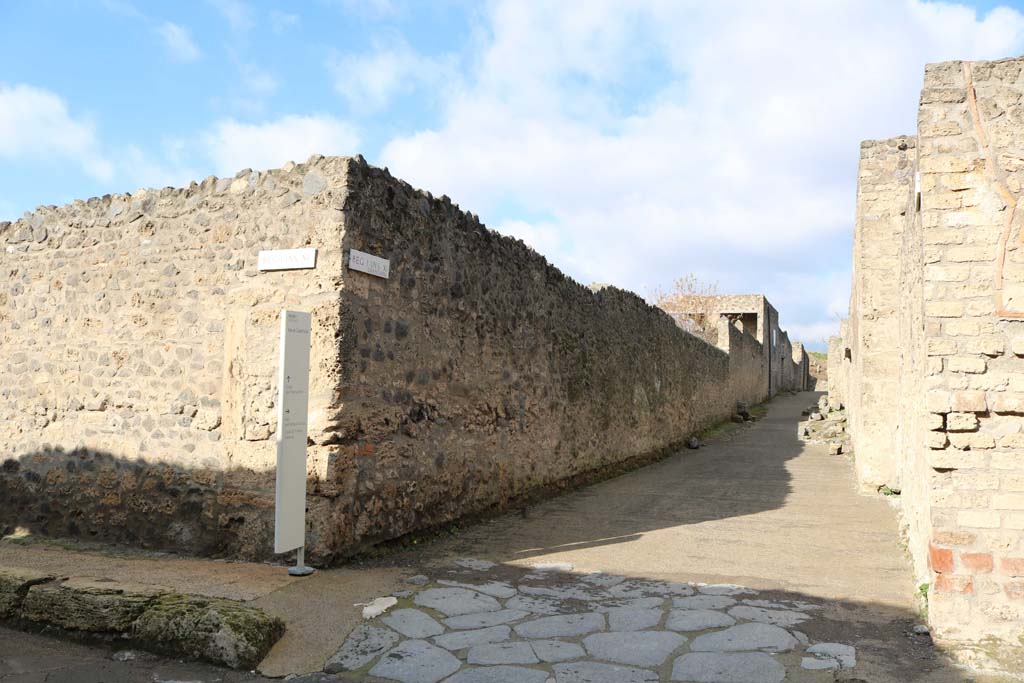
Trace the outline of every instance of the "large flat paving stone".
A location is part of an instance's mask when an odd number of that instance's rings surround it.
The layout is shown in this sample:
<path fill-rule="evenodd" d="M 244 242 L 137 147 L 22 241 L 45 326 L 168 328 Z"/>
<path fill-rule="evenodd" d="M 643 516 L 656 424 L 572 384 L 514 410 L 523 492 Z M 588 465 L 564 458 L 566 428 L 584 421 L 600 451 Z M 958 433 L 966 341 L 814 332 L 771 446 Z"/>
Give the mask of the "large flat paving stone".
<path fill-rule="evenodd" d="M 509 598 L 517 594 L 517 590 L 509 584 L 505 582 L 493 581 L 478 584 L 445 580 L 439 580 L 438 583 L 445 586 L 458 587 L 465 588 L 489 595 L 496 598 L 504 599 Z"/>
<path fill-rule="evenodd" d="M 519 620 L 528 617 L 531 613 L 525 610 L 509 609 L 504 609 L 494 612 L 488 612 L 451 617 L 444 620 L 444 624 L 450 628 L 458 630 L 486 628 Z"/>
<path fill-rule="evenodd" d="M 488 628 L 473 630 L 458 631 L 434 637 L 433 642 L 437 645 L 452 651 L 456 651 L 479 644 L 501 642 L 509 639 L 511 632 L 509 626 L 500 625 Z"/>
<path fill-rule="evenodd" d="M 539 660 L 529 642 L 518 642 L 490 643 L 472 646 L 469 650 L 467 660 L 468 664 L 489 665 L 536 664 Z"/>
<path fill-rule="evenodd" d="M 607 613 L 610 631 L 637 631 L 652 628 L 660 622 L 663 612 L 659 609 L 611 608 Z"/>
<path fill-rule="evenodd" d="M 617 665 L 584 661 L 582 662 L 560 663 L 553 666 L 556 683 L 658 683 L 659 677 L 655 672 L 642 669 Z"/>
<path fill-rule="evenodd" d="M 611 587 L 607 590 L 608 594 L 614 597 L 637 598 L 655 596 L 690 596 L 694 594 L 693 588 L 688 584 L 673 582 L 665 582 L 630 579 Z"/>
<path fill-rule="evenodd" d="M 338 651 L 327 661 L 324 670 L 329 673 L 334 673 L 359 669 L 394 646 L 401 638 L 395 633 L 388 629 L 367 624 L 360 624 L 351 633 Z"/>
<path fill-rule="evenodd" d="M 605 627 L 605 620 L 604 615 L 590 612 L 586 613 L 559 615 L 543 617 L 515 625 L 514 629 L 518 635 L 524 638 L 547 638 L 579 636 L 601 630 Z"/>
<path fill-rule="evenodd" d="M 456 587 L 430 588 L 417 594 L 414 600 L 416 605 L 433 609 L 449 617 L 475 613 L 497 611 L 501 609 L 500 603 L 492 597 L 468 589 Z"/>
<path fill-rule="evenodd" d="M 413 609 L 399 609 L 383 617 L 381 621 L 407 638 L 422 639 L 444 633 L 444 627 L 429 615 L 421 611 Z"/>
<path fill-rule="evenodd" d="M 518 595 L 507 600 L 506 604 L 506 608 L 528 611 L 535 614 L 550 615 L 555 615 L 561 613 L 561 600 L 557 598 L 533 596 Z"/>
<path fill-rule="evenodd" d="M 714 610 L 727 608 L 736 604 L 736 600 L 730 597 L 724 596 L 696 595 L 698 596 L 675 598 L 673 600 L 673 604 L 676 608 L 685 609 L 710 609 Z"/>
<path fill-rule="evenodd" d="M 650 609 L 661 608 L 664 604 L 666 598 L 654 596 L 656 597 L 630 598 L 622 598 L 606 599 L 599 602 L 594 602 L 588 603 L 589 611 L 602 612 L 607 613 L 614 609 Z"/>
<path fill-rule="evenodd" d="M 631 632 L 597 633 L 584 638 L 583 644 L 590 656 L 597 659 L 622 664 L 655 667 L 661 664 L 688 639 L 676 632 L 662 631 L 633 631 Z"/>
<path fill-rule="evenodd" d="M 549 673 L 542 671 L 523 667 L 502 665 L 498 666 L 465 669 L 447 679 L 443 683 L 545 683 L 548 679 Z"/>
<path fill-rule="evenodd" d="M 683 681 L 695 683 L 780 683 L 785 679 L 786 671 L 783 665 L 768 654 L 753 652 L 734 654 L 696 652 L 683 655 L 674 662 L 671 681 Z"/>
<path fill-rule="evenodd" d="M 535 654 L 541 661 L 551 663 L 563 662 L 584 657 L 586 653 L 582 647 L 575 643 L 556 640 L 533 640 L 529 642 L 532 647 Z"/>
<path fill-rule="evenodd" d="M 670 630 L 679 631 L 701 631 L 713 628 L 729 627 L 737 623 L 734 618 L 724 613 L 712 610 L 673 610 L 669 614 L 665 627 Z"/>
<path fill-rule="evenodd" d="M 370 671 L 370 675 L 395 680 L 404 683 L 436 683 L 460 669 L 461 662 L 450 653 L 423 640 L 407 640 L 387 652 Z"/>
<path fill-rule="evenodd" d="M 856 651 L 854 647 L 848 645 L 836 643 L 819 643 L 811 646 L 807 650 L 808 653 L 819 657 L 828 657 L 833 659 L 839 663 L 842 668 L 854 668 L 856 665 Z"/>
<path fill-rule="evenodd" d="M 798 640 L 785 630 L 777 626 L 759 623 L 744 623 L 723 630 L 698 636 L 691 644 L 690 649 L 695 652 L 705 651 L 716 652 L 759 651 L 774 652 L 788 652 L 798 645 Z"/>
<path fill-rule="evenodd" d="M 788 610 L 771 609 L 747 605 L 740 605 L 730 609 L 727 613 L 737 619 L 777 625 L 777 626 L 790 627 L 801 623 L 811 618 L 806 613 Z"/>

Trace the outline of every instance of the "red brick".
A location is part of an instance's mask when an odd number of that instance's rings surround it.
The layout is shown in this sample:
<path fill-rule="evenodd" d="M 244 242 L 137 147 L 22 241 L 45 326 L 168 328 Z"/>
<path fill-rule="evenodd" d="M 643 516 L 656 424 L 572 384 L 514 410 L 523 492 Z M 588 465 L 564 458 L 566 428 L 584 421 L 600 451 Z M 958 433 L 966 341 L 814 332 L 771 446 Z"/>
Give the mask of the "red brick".
<path fill-rule="evenodd" d="M 960 558 L 962 565 L 968 570 L 975 574 L 982 573 L 988 573 L 992 571 L 994 566 L 992 554 L 988 553 L 961 553 Z"/>
<path fill-rule="evenodd" d="M 929 563 L 932 570 L 938 573 L 949 573 L 953 571 L 953 551 L 948 549 L 938 548 L 930 544 L 929 547 Z"/>
<path fill-rule="evenodd" d="M 1004 584 L 1004 591 L 1010 599 L 1024 600 L 1024 581 L 1011 581 Z"/>
<path fill-rule="evenodd" d="M 372 456 L 375 451 L 375 445 L 372 443 L 366 443 L 359 449 L 358 455 L 365 457 Z"/>
<path fill-rule="evenodd" d="M 1018 577 L 1024 576 L 1024 558 L 1003 558 L 1000 563 L 1001 570 L 1005 573 L 1011 576 Z"/>
<path fill-rule="evenodd" d="M 940 574 L 935 578 L 934 587 L 937 592 L 971 594 L 974 592 L 973 577 L 954 575 Z"/>

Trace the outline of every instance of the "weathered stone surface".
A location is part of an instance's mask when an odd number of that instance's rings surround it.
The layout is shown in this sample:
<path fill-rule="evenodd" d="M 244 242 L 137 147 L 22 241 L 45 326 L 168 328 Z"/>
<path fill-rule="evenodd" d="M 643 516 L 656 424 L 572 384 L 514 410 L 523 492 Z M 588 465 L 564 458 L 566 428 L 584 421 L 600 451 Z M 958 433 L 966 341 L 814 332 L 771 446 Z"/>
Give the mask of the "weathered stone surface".
<path fill-rule="evenodd" d="M 496 566 L 496 563 L 486 560 L 471 558 L 462 558 L 455 560 L 455 564 L 461 567 L 477 571 L 488 571 Z"/>
<path fill-rule="evenodd" d="M 691 596 L 694 592 L 692 587 L 687 584 L 629 579 L 607 589 L 608 594 L 614 596 L 636 598 L 654 596 Z"/>
<path fill-rule="evenodd" d="M 503 666 L 496 666 L 466 669 L 447 679 L 444 683 L 545 683 L 548 679 L 548 672 L 516 666 Z"/>
<path fill-rule="evenodd" d="M 737 619 L 772 624 L 779 626 L 788 627 L 799 624 L 809 619 L 809 615 L 801 612 L 786 610 L 769 609 L 747 605 L 740 605 L 729 610 L 728 614 Z"/>
<path fill-rule="evenodd" d="M 748 588 L 734 584 L 712 584 L 710 585 L 698 586 L 698 591 L 702 594 L 716 596 L 731 596 L 743 594 L 755 593 L 757 592 Z"/>
<path fill-rule="evenodd" d="M 22 615 L 30 621 L 51 624 L 73 630 L 92 632 L 124 633 L 130 629 L 133 623 L 161 593 L 151 588 L 83 579 L 71 579 L 66 581 L 36 585 L 30 587 L 22 602 Z"/>
<path fill-rule="evenodd" d="M 562 663 L 553 665 L 556 683 L 658 683 L 658 676 L 655 672 L 642 669 L 617 665 L 585 661 L 583 662 Z"/>
<path fill-rule="evenodd" d="M 579 636 L 601 630 L 605 627 L 605 620 L 603 614 L 593 613 L 579 613 L 541 617 L 537 619 L 517 624 L 514 629 L 518 635 L 524 638 L 550 638 Z"/>
<path fill-rule="evenodd" d="M 504 609 L 497 611 L 463 615 L 444 619 L 444 624 L 449 628 L 461 630 L 470 629 L 479 629 L 513 622 L 531 616 L 529 611 L 515 609 Z"/>
<path fill-rule="evenodd" d="M 730 597 L 724 596 L 718 596 L 698 595 L 698 596 L 678 598 L 673 598 L 673 604 L 676 608 L 693 610 L 700 609 L 716 610 L 726 608 L 736 604 L 736 600 Z"/>
<path fill-rule="evenodd" d="M 538 658 L 544 662 L 554 663 L 567 661 L 584 657 L 586 653 L 579 644 L 557 640 L 530 640 L 530 644 Z"/>
<path fill-rule="evenodd" d="M 407 640 L 387 652 L 368 672 L 372 675 L 407 683 L 436 683 L 457 671 L 462 664 L 450 653 L 423 640 Z"/>
<path fill-rule="evenodd" d="M 608 610 L 607 615 L 610 631 L 634 631 L 651 628 L 658 625 L 664 613 L 658 609 L 613 608 Z"/>
<path fill-rule="evenodd" d="M 479 644 L 501 642 L 509 639 L 511 632 L 509 626 L 502 625 L 482 629 L 458 631 L 437 636 L 432 639 L 435 644 L 450 650 L 455 651 Z"/>
<path fill-rule="evenodd" d="M 414 599 L 415 604 L 433 609 L 450 617 L 455 616 L 483 612 L 497 611 L 501 609 L 501 605 L 492 597 L 467 589 L 452 587 L 428 589 L 418 593 Z"/>
<path fill-rule="evenodd" d="M 786 677 L 785 667 L 770 655 L 756 652 L 735 654 L 707 653 L 696 652 L 681 656 L 674 662 L 671 680 L 698 683 L 781 683 Z"/>
<path fill-rule="evenodd" d="M 21 606 L 25 596 L 32 586 L 52 580 L 54 576 L 44 573 L 31 570 L 13 569 L 0 569 L 0 619 L 8 618 L 14 616 Z"/>
<path fill-rule="evenodd" d="M 194 596 L 166 595 L 157 598 L 149 604 L 134 624 L 132 632 L 133 637 L 151 649 L 175 655 L 185 655 L 236 668 L 253 669 L 285 631 L 285 624 L 279 619 L 268 615 L 260 609 L 234 601 Z"/>
<path fill-rule="evenodd" d="M 471 646 L 467 655 L 468 664 L 489 665 L 518 664 L 537 664 L 539 660 L 529 642 L 506 642 L 504 643 L 490 643 Z"/>
<path fill-rule="evenodd" d="M 785 652 L 797 647 L 798 641 L 784 629 L 773 625 L 758 623 L 747 623 L 736 625 L 724 630 L 702 635 L 694 639 L 690 646 L 691 651 L 733 652 L 737 651 L 758 650 L 769 652 Z"/>
<path fill-rule="evenodd" d="M 812 655 L 829 657 L 835 659 L 844 668 L 852 668 L 856 666 L 856 651 L 854 647 L 848 645 L 836 643 L 818 643 L 808 648 L 807 652 Z"/>
<path fill-rule="evenodd" d="M 399 609 L 383 617 L 381 621 L 388 626 L 407 638 L 423 639 L 443 633 L 445 628 L 426 613 L 413 609 Z"/>
<path fill-rule="evenodd" d="M 353 671 L 366 665 L 398 643 L 401 638 L 391 630 L 368 624 L 359 624 L 348 637 L 340 649 L 327 661 L 324 670 L 331 674 L 342 671 Z"/>
<path fill-rule="evenodd" d="M 442 585 L 449 586 L 467 588 L 496 598 L 503 599 L 509 598 L 517 594 L 516 589 L 506 582 L 492 581 L 480 584 L 468 583 L 446 580 L 439 580 L 438 583 Z"/>
<path fill-rule="evenodd" d="M 727 627 L 735 624 L 736 620 L 730 616 L 721 612 L 710 610 L 672 610 L 666 622 L 666 628 L 675 631 L 700 631 L 713 628 Z"/>
<path fill-rule="evenodd" d="M 518 610 L 526 611 L 536 614 L 553 615 L 558 614 L 561 610 L 561 600 L 556 598 L 533 596 L 518 595 L 506 601 L 506 607 Z"/>
<path fill-rule="evenodd" d="M 663 631 L 632 631 L 633 632 L 597 633 L 584 638 L 583 643 L 588 653 L 594 658 L 617 663 L 641 666 L 656 667 L 665 661 L 671 653 L 681 646 L 687 639 L 678 633 Z"/>

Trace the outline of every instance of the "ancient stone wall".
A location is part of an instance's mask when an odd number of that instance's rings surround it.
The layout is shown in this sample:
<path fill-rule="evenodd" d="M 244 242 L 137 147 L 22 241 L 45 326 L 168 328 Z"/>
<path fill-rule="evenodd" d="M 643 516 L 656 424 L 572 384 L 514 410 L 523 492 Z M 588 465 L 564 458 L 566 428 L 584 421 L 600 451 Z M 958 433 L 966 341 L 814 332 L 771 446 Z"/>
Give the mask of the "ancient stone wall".
<path fill-rule="evenodd" d="M 915 139 L 904 136 L 892 139 L 861 142 L 854 241 L 853 276 L 855 283 L 850 305 L 853 337 L 847 341 L 852 354 L 852 371 L 858 379 L 858 390 L 848 396 L 847 408 L 859 483 L 868 490 L 875 490 L 884 485 L 900 489 L 899 469 L 895 453 L 896 412 L 893 408 L 898 399 L 899 328 L 898 324 L 899 288 L 899 260 L 902 230 L 906 216 L 908 188 L 914 184 Z"/>
<path fill-rule="evenodd" d="M 755 338 L 731 328 L 726 352 L 680 330 L 670 317 L 630 293 L 610 287 L 591 291 L 566 277 L 524 244 L 490 231 L 445 198 L 433 198 L 356 159 L 314 157 L 306 164 L 194 184 L 186 189 L 150 190 L 42 209 L 12 224 L 0 224 L 0 263 L 10 283 L 0 295 L 0 412 L 0 527 L 244 558 L 270 556 L 273 520 L 279 312 L 285 307 L 313 312 L 306 546 L 313 561 L 328 562 L 378 541 L 504 504 L 517 496 L 667 452 L 686 437 L 765 395 L 764 349 Z M 319 249 L 316 269 L 259 273 L 255 264 L 260 249 L 305 247 Z M 388 279 L 348 269 L 345 258 L 353 248 L 391 260 Z"/>
<path fill-rule="evenodd" d="M 754 338 L 740 329 L 723 316 L 719 319 L 718 336 L 718 347 L 729 355 L 729 363 L 730 393 L 739 401 L 752 405 L 763 401 L 765 397 L 764 379 L 764 353 L 762 344 Z"/>
<path fill-rule="evenodd" d="M 341 258 L 338 188 L 343 188 L 344 164 L 327 161 L 315 170 L 288 169 L 207 180 L 184 189 L 146 190 L 44 208 L 12 224 L 0 224 L 0 264 L 6 277 L 0 297 L 0 440 L 0 527 L 24 527 L 35 533 L 95 538 L 245 556 L 261 555 L 271 527 L 275 457 L 274 437 L 278 315 L 283 306 L 300 304 L 316 314 L 319 327 L 314 338 L 311 431 L 315 439 L 324 426 L 336 379 L 333 349 Z M 255 258 L 259 249 L 311 245 L 321 247 L 317 270 L 258 274 Z"/>
<path fill-rule="evenodd" d="M 901 154 L 915 149 L 905 137 L 886 142 L 876 184 L 884 187 L 889 226 L 876 236 L 859 235 L 861 268 L 882 267 L 887 278 L 892 272 L 891 234 L 900 231 L 896 270 L 897 390 L 872 394 L 871 369 L 856 361 L 856 344 L 863 339 L 892 343 L 886 328 L 884 338 L 864 332 L 877 322 L 878 309 L 863 304 L 875 289 L 871 278 L 854 278 L 850 325 L 844 327 L 841 345 L 854 349 L 855 358 L 843 386 L 837 387 L 862 414 L 850 423 L 855 440 L 865 443 L 865 404 L 874 399 L 896 416 L 893 442 L 901 484 L 903 517 L 918 575 L 929 587 L 929 616 L 937 641 L 954 645 L 959 656 L 976 665 L 1021 669 L 1024 651 L 1024 389 L 1021 357 L 1024 353 L 1024 254 L 1018 203 L 1024 176 L 1024 101 L 1023 59 L 928 65 L 921 98 L 915 156 Z M 833 386 L 844 361 L 829 366 Z M 869 457 L 855 441 L 855 458 Z M 906 215 L 895 227 L 897 209 Z M 867 251 L 872 240 L 879 245 L 876 252 Z M 893 320 L 892 306 L 886 306 L 884 314 Z M 893 298 L 882 291 L 881 302 Z M 909 181 L 916 167 L 917 182 Z"/>

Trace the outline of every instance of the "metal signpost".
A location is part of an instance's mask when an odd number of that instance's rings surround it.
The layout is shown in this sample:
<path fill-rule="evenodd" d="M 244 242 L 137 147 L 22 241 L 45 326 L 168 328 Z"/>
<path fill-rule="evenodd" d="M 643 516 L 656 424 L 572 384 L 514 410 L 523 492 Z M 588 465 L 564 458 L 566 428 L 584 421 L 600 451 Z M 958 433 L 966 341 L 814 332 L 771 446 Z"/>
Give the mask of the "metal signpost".
<path fill-rule="evenodd" d="M 315 571 L 304 563 L 306 494 L 306 448 L 307 444 L 311 321 L 311 313 L 283 310 L 281 314 L 280 351 L 277 410 L 277 458 L 275 504 L 275 528 L 274 553 L 283 553 L 298 548 L 296 565 L 288 570 L 290 575 L 305 576 Z"/>

